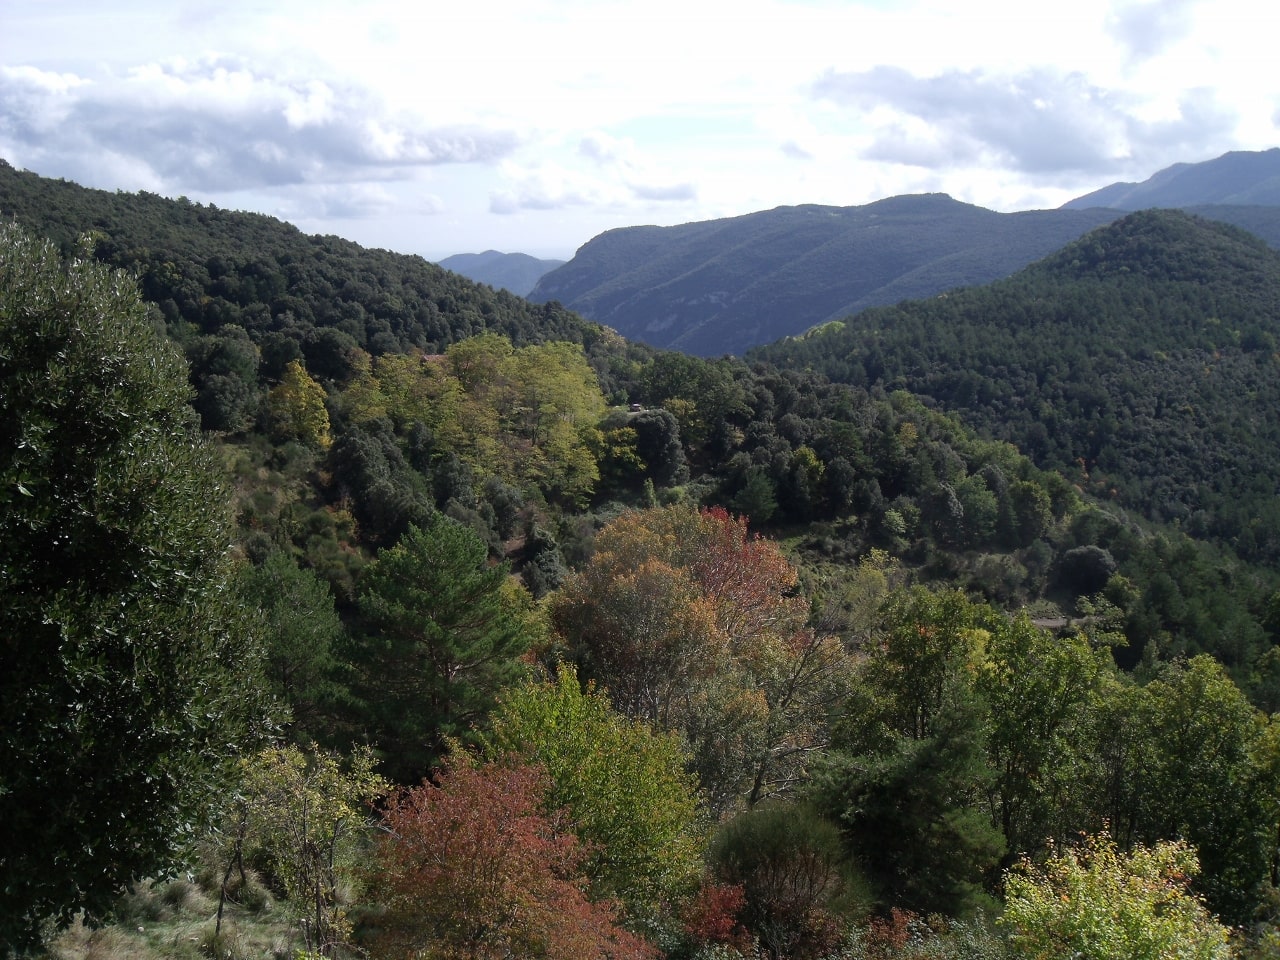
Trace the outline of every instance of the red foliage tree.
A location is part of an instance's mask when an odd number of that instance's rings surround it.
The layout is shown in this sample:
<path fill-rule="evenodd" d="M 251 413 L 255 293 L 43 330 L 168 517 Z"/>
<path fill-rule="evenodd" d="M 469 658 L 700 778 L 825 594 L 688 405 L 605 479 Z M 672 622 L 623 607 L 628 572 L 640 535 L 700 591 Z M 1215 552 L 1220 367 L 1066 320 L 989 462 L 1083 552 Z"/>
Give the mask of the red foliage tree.
<path fill-rule="evenodd" d="M 696 945 L 725 945 L 744 955 L 748 955 L 754 946 L 752 936 L 738 918 L 746 902 L 744 887 L 740 884 L 725 884 L 706 879 L 686 908 L 682 918 L 685 935 Z"/>
<path fill-rule="evenodd" d="M 387 956 L 428 957 L 437 960 L 492 960 L 514 956 L 535 956 L 555 960 L 647 960 L 657 955 L 651 946 L 619 926 L 613 904 L 590 902 L 581 870 L 585 852 L 575 836 L 563 828 L 558 817 L 544 814 L 542 804 L 548 781 L 540 768 L 509 763 L 467 764 L 455 761 L 441 771 L 436 780 L 400 794 L 388 807 L 370 881 L 372 889 L 386 907 L 378 944 Z"/>

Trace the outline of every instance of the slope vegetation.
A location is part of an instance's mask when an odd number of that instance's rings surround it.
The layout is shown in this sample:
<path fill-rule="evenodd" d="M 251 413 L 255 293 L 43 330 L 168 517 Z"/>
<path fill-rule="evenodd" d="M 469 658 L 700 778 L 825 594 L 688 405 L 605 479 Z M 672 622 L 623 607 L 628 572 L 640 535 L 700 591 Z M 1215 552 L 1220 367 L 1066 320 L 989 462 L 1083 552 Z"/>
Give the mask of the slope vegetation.
<path fill-rule="evenodd" d="M 1280 327 L 1280 255 L 1247 233 L 1175 211 L 1146 211 L 1099 229 L 1010 279 L 984 287 L 868 312 L 805 337 L 759 350 L 753 357 L 820 371 L 846 383 L 904 388 L 959 412 L 983 432 L 1015 443 L 1041 466 L 1066 472 L 1099 493 L 1156 518 L 1180 523 L 1193 534 L 1228 541 L 1253 558 L 1280 562 L 1280 511 L 1276 507 L 1280 428 L 1271 413 L 1280 401 L 1280 365 L 1275 350 Z"/>

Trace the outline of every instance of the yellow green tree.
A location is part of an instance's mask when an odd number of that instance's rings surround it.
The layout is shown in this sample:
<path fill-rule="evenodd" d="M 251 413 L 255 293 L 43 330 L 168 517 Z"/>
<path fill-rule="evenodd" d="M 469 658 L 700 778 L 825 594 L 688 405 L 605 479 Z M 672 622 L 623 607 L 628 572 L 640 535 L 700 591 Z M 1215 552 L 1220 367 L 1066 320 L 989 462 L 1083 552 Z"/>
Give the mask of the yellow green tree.
<path fill-rule="evenodd" d="M 269 392 L 269 410 L 273 431 L 278 437 L 298 439 L 326 451 L 332 442 L 328 412 L 325 406 L 325 391 L 308 373 L 300 361 L 294 360 L 287 365 L 282 382 Z"/>
<path fill-rule="evenodd" d="M 356 750 L 345 762 L 332 753 L 306 753 L 294 746 L 272 747 L 242 761 L 242 779 L 238 820 L 229 831 L 232 841 L 223 880 L 224 898 L 232 868 L 242 861 L 247 850 L 263 853 L 274 879 L 284 891 L 310 953 L 329 956 L 349 939 L 351 929 L 341 889 L 357 883 L 358 836 L 371 825 L 369 803 L 389 790 L 389 785 L 373 771 L 373 757 L 369 750 Z"/>
<path fill-rule="evenodd" d="M 1086 837 L 1080 846 L 1064 848 L 1039 867 L 1026 862 L 1006 875 L 1006 908 L 1000 920 L 1017 955 L 1032 960 L 1055 960 L 1062 957 L 1088 957 L 1094 960 L 1220 960 L 1232 956 L 1227 931 L 1188 890 L 1188 883 L 1200 869 L 1194 850 L 1183 842 L 1160 842 L 1151 847 L 1138 846 L 1123 854 L 1107 834 Z"/>
<path fill-rule="evenodd" d="M 517 348 L 497 334 L 486 334 L 451 345 L 442 357 L 389 355 L 378 358 L 371 371 L 352 382 L 340 401 L 349 419 L 356 424 L 386 418 L 403 434 L 416 423 L 428 428 L 437 454 L 452 454 L 479 474 L 493 475 L 520 488 L 536 487 L 552 498 L 577 501 L 589 494 L 598 480 L 599 423 L 606 409 L 596 376 L 578 344 L 552 343 Z"/>
<path fill-rule="evenodd" d="M 531 680 L 505 693 L 492 718 L 484 747 L 492 760 L 513 754 L 546 770 L 551 784 L 545 800 L 550 808 L 563 808 L 570 816 L 574 831 L 590 851 L 585 867 L 598 895 L 621 900 L 633 915 L 652 916 L 665 904 L 689 892 L 697 884 L 706 837 L 694 778 L 685 772 L 690 758 L 678 736 L 654 731 L 642 721 L 627 718 L 615 711 L 604 694 L 590 687 L 584 692 L 573 667 L 563 666 L 552 680 Z"/>

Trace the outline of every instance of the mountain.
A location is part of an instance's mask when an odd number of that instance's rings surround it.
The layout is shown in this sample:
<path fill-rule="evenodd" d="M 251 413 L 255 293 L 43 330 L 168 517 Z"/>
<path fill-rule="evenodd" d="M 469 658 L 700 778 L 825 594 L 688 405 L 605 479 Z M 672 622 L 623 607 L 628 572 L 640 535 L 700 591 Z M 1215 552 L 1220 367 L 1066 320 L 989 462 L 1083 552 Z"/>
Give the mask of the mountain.
<path fill-rule="evenodd" d="M 961 414 L 967 423 L 989 436 L 1012 442 L 1044 468 L 1062 471 L 1096 494 L 1155 519 L 1178 523 L 1195 535 L 1227 542 L 1256 561 L 1280 563 L 1280 423 L 1273 414 L 1280 406 L 1280 254 L 1244 231 L 1170 209 L 1134 213 L 1090 233 L 1049 257 L 998 283 L 862 313 L 805 337 L 752 351 L 748 358 L 821 373 L 857 386 L 905 389 Z"/>
<path fill-rule="evenodd" d="M 611 326 L 628 338 L 701 356 L 735 354 L 861 309 L 1002 278 L 1118 214 L 1102 210 L 997 213 L 938 194 L 894 197 L 858 207 L 803 206 L 785 207 L 738 217 L 669 227 L 643 226 L 608 231 L 585 244 L 570 262 L 542 278 L 529 296 L 537 302 L 557 301 L 589 318 Z"/>
<path fill-rule="evenodd" d="M 0 158 L 0 215 L 72 250 L 87 233 L 97 259 L 137 275 L 145 297 L 154 303 L 179 339 L 202 334 L 223 334 L 229 326 L 258 344 L 291 340 L 305 351 L 318 340 L 366 350 L 373 355 L 416 348 L 438 353 L 451 343 L 482 332 L 498 332 L 518 343 L 556 339 L 577 341 L 596 336 L 580 318 L 556 307 L 536 306 L 504 290 L 491 289 L 416 256 L 369 249 L 333 236 L 310 236 L 275 218 L 162 197 L 149 193 L 107 192 L 18 170 Z"/>
<path fill-rule="evenodd" d="M 521 253 L 505 253 L 489 250 L 478 254 L 456 254 L 438 262 L 440 266 L 480 283 L 507 290 L 519 296 L 527 296 L 534 288 L 538 280 L 547 273 L 563 265 L 566 261 L 555 259 L 540 259 Z"/>
<path fill-rule="evenodd" d="M 1173 208 L 1202 207 L 1207 205 L 1242 206 L 1280 206 L 1280 147 L 1264 151 L 1234 151 L 1205 162 L 1176 164 L 1160 171 L 1141 183 L 1116 183 L 1067 202 L 1062 208 L 1077 210 L 1100 207 L 1128 211 L 1157 207 Z"/>

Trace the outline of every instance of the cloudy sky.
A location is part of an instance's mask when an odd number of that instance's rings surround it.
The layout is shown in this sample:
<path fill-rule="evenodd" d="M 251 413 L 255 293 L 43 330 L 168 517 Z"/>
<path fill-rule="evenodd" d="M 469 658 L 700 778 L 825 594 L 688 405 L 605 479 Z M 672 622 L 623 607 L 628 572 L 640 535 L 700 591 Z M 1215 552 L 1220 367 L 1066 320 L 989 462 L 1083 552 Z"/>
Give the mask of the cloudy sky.
<path fill-rule="evenodd" d="M 456 0 L 352 1 L 4 0 L 0 15 L 0 156 L 18 167 L 100 188 L 148 191 L 280 216 L 303 228 L 431 258 L 490 249 L 564 257 L 604 229 L 641 223 L 676 224 L 801 203 L 854 205 L 898 194 L 937 191 L 999 211 L 1048 207 L 1117 180 L 1140 180 L 1170 164 L 1280 145 L 1280 72 L 1274 68 L 1280 9 L 1252 0 L 967 0 Z"/>

